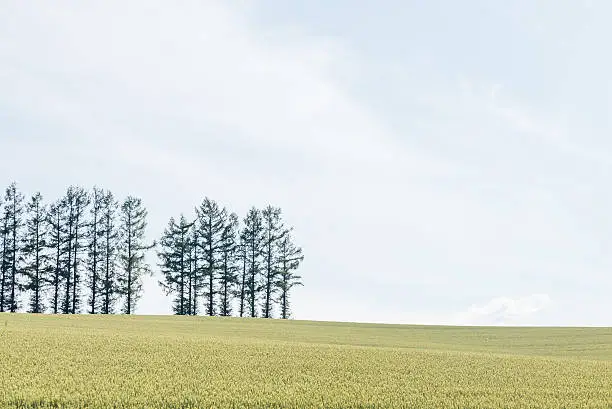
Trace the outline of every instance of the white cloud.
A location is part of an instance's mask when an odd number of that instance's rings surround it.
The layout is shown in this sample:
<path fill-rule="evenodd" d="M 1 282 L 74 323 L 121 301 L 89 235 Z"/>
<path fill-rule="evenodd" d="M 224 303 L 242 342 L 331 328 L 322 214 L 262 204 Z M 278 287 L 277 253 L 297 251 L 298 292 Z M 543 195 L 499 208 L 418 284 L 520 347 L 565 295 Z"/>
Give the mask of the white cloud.
<path fill-rule="evenodd" d="M 461 325 L 525 325 L 536 314 L 549 307 L 552 302 L 550 297 L 546 294 L 534 294 L 518 298 L 504 297 L 498 297 L 491 300 L 487 303 L 483 305 L 473 305 L 466 311 L 457 314 L 454 320 Z"/>

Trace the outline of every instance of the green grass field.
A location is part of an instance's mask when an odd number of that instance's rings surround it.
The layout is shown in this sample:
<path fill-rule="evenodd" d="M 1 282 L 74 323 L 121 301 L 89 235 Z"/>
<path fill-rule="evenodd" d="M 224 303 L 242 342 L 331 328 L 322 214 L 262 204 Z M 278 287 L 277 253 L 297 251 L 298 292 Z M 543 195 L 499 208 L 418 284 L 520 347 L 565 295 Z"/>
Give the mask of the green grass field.
<path fill-rule="evenodd" d="M 481 328 L 384 325 L 181 317 L 75 316 L 0 315 L 0 407 L 15 408 L 522 408 L 612 408 L 612 328 Z"/>

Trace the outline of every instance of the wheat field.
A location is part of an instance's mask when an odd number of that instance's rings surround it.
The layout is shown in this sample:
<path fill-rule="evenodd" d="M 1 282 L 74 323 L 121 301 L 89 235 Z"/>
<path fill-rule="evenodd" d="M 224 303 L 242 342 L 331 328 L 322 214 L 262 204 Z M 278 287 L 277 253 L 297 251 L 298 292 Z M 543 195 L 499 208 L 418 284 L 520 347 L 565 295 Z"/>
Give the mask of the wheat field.
<path fill-rule="evenodd" d="M 231 318 L 120 316 L 61 316 L 18 314 L 0 314 L 0 407 L 15 408 L 434 408 L 612 408 L 612 328 L 478 328 L 356 324 Z"/>

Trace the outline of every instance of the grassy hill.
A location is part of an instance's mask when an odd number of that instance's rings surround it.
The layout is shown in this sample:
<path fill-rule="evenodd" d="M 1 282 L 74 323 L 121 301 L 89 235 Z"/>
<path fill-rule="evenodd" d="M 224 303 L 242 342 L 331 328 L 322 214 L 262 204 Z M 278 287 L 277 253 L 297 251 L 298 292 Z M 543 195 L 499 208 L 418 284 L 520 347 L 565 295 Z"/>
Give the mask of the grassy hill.
<path fill-rule="evenodd" d="M 18 408 L 190 408 L 543 408 L 612 408 L 612 328 L 492 328 L 438 327 L 195 317 L 101 316 L 46 316 L 0 314 L 0 407 Z"/>

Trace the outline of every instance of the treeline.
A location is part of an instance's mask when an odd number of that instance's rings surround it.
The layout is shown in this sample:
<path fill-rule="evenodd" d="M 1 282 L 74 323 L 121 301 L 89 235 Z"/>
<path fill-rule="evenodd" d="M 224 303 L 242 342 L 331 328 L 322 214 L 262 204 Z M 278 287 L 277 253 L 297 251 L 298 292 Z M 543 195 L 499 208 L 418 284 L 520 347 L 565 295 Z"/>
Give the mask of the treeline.
<path fill-rule="evenodd" d="M 22 310 L 33 313 L 77 314 L 82 312 L 110 314 L 119 311 L 128 314 L 132 314 L 142 292 L 141 277 L 150 270 L 144 260 L 145 252 L 153 246 L 145 244 L 146 211 L 140 199 L 131 196 L 119 203 L 110 191 L 95 188 L 90 192 L 78 186 L 69 187 L 63 197 L 49 204 L 44 203 L 41 193 L 36 193 L 28 201 L 13 182 L 6 190 L 0 209 L 0 312 L 15 312 Z"/>
<path fill-rule="evenodd" d="M 259 316 L 257 307 L 261 305 L 261 317 L 272 317 L 274 308 L 278 304 L 281 318 L 289 318 L 289 295 L 291 288 L 302 283 L 295 272 L 303 258 L 301 249 L 292 244 L 291 230 L 283 225 L 280 209 L 269 207 L 261 211 L 251 208 L 241 227 L 237 215 L 219 207 L 213 200 L 205 199 L 191 222 L 182 216 L 178 222 L 172 218 L 158 245 L 146 241 L 147 211 L 139 197 L 128 196 L 120 203 L 110 191 L 96 188 L 90 191 L 78 186 L 69 187 L 63 197 L 49 204 L 45 203 L 41 194 L 37 193 L 27 200 L 14 183 L 6 189 L 4 197 L 0 197 L 0 312 L 26 311 L 33 313 L 75 314 L 85 312 L 93 314 L 133 313 L 142 294 L 142 277 L 153 272 L 146 260 L 147 253 L 156 247 L 162 274 L 160 284 L 168 295 L 174 295 L 173 309 L 176 314 L 199 314 L 201 306 L 205 315 L 232 315 L 234 303 L 239 303 L 239 316 Z"/>
<path fill-rule="evenodd" d="M 198 315 L 199 300 L 203 298 L 204 314 L 226 316 L 233 315 L 272 318 L 277 310 L 280 318 L 287 319 L 290 314 L 290 290 L 297 285 L 301 285 L 301 277 L 295 273 L 303 259 L 302 250 L 294 244 L 291 234 L 292 229 L 284 226 L 281 209 L 269 206 L 262 210 L 251 208 L 241 224 L 238 216 L 221 207 L 214 201 L 207 198 L 196 209 L 194 217 L 188 219 L 182 215 L 177 219 L 171 218 L 160 241 L 158 254 L 164 279 L 160 283 L 167 293 L 174 296 L 173 309 L 176 315 Z"/>

